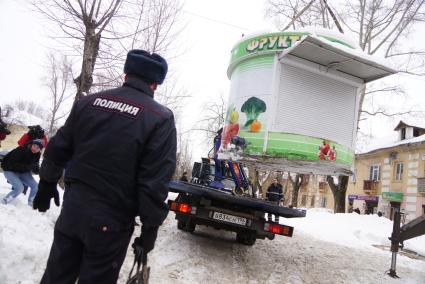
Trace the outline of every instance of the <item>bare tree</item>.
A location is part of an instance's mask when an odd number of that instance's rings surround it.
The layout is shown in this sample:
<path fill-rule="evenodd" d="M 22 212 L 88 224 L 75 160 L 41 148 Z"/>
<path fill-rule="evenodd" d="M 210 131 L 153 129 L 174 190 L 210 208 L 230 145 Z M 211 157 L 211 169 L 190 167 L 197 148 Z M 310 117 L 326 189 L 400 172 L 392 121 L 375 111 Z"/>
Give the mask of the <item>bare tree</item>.
<path fill-rule="evenodd" d="M 334 200 L 334 213 L 344 213 L 345 211 L 345 199 L 347 188 L 349 177 L 347 176 L 339 176 L 338 178 L 338 182 L 336 185 L 332 176 L 327 176 L 326 179 L 333 194 Z"/>
<path fill-rule="evenodd" d="M 343 0 L 338 7 L 342 12 L 338 13 L 333 9 L 339 21 L 343 23 L 344 29 L 348 30 L 357 35 L 359 47 L 368 54 L 379 54 L 395 62 L 394 66 L 398 66 L 398 71 L 402 73 L 421 76 L 425 75 L 425 65 L 424 61 L 425 49 L 411 44 L 407 41 L 415 26 L 425 21 L 425 0 L 391 0 L 387 1 L 375 0 L 360 0 L 355 2 L 347 0 Z M 268 15 L 278 18 L 284 22 L 291 22 L 293 29 L 310 25 L 331 28 L 336 25 L 329 12 L 333 11 L 325 8 L 326 0 L 309 1 L 303 0 L 269 0 L 267 6 Z M 384 110 L 382 106 L 370 110 L 364 103 L 367 96 L 385 93 L 389 93 L 397 95 L 404 94 L 404 90 L 398 84 L 389 86 L 378 83 L 368 85 L 367 91 L 362 94 L 360 98 L 359 118 L 378 115 L 393 116 L 412 112 L 411 110 L 392 112 Z M 300 16 L 298 12 L 305 7 L 309 7 Z"/>
<path fill-rule="evenodd" d="M 295 174 L 295 175 L 294 179 L 290 173 L 289 172 L 288 176 L 290 183 L 291 181 L 292 189 L 292 197 L 291 204 L 293 207 L 297 207 L 298 205 L 298 197 L 300 188 L 303 184 L 306 177 L 304 174 L 298 174 L 300 173 Z"/>
<path fill-rule="evenodd" d="M 179 178 L 182 174 L 184 172 L 190 172 L 192 165 L 192 159 L 193 161 L 192 153 L 192 149 L 190 144 L 191 142 L 190 137 L 188 133 L 183 133 L 182 131 L 178 131 L 177 134 L 177 145 L 176 166 L 176 170 L 174 176 L 175 178 Z"/>
<path fill-rule="evenodd" d="M 222 92 L 216 101 L 210 102 L 206 104 L 203 109 L 203 117 L 199 120 L 198 119 L 197 126 L 191 130 L 200 131 L 204 134 L 207 143 L 211 143 L 216 135 L 218 130 L 224 126 L 227 114 L 227 109 L 226 98 Z"/>
<path fill-rule="evenodd" d="M 58 59 L 52 52 L 48 56 L 48 62 L 47 75 L 44 79 L 44 82 L 49 91 L 49 101 L 50 105 L 48 117 L 48 132 L 51 136 L 55 131 L 58 121 L 68 115 L 69 111 L 61 111 L 64 104 L 72 95 L 71 91 L 72 83 L 72 65 L 65 54 Z"/>
<path fill-rule="evenodd" d="M 394 66 L 398 66 L 398 71 L 405 74 L 421 76 L 425 75 L 425 65 L 424 60 L 425 50 L 419 46 L 415 46 L 407 41 L 413 30 L 417 25 L 425 21 L 425 0 L 360 0 L 356 1 L 342 0 L 337 8 L 342 12 L 337 14 L 336 9 L 332 9 L 335 14 L 333 19 L 330 9 L 324 8 L 328 3 L 324 0 L 311 1 L 307 0 L 269 0 L 267 6 L 267 14 L 280 20 L 278 24 L 282 27 L 289 28 L 288 23 L 294 28 L 310 25 L 331 28 L 342 22 L 344 28 L 357 36 L 360 49 L 371 55 L 379 54 L 394 62 Z M 415 113 L 413 109 L 391 112 L 385 106 L 372 104 L 367 99 L 384 93 L 398 95 L 405 95 L 403 90 L 396 81 L 394 85 L 383 85 L 379 83 L 369 84 L 360 97 L 360 104 L 358 117 L 360 121 L 368 117 L 377 115 L 392 116 Z M 345 195 L 347 183 L 344 182 L 346 177 L 338 177 L 343 180 L 337 184 L 340 191 L 332 190 L 336 205 L 336 211 L 345 209 L 337 202 L 345 202 Z M 344 194 L 344 199 L 339 197 L 341 190 Z M 328 175 L 327 180 L 334 179 Z"/>
<path fill-rule="evenodd" d="M 83 43 L 82 56 L 82 65 L 80 74 L 74 80 L 77 87 L 76 99 L 79 99 L 84 93 L 88 93 L 93 83 L 93 71 L 95 66 L 99 51 L 102 34 L 105 29 L 110 23 L 111 19 L 116 16 L 117 12 L 123 1 L 121 0 L 99 1 L 91 1 L 87 0 L 71 1 L 67 0 L 63 1 L 55 0 L 34 0 L 33 4 L 39 12 L 58 25 L 65 35 L 70 38 L 79 40 Z"/>
<path fill-rule="evenodd" d="M 73 80 L 77 88 L 76 99 L 89 92 L 95 80 L 93 76 L 97 75 L 101 78 L 98 82 L 107 86 L 116 85 L 122 73 L 122 63 L 129 48 L 144 48 L 149 45 L 148 51 L 163 51 L 167 46 L 167 40 L 171 35 L 170 31 L 178 13 L 178 1 L 164 0 L 115 0 L 99 1 L 81 0 L 77 1 L 39 0 L 33 0 L 33 5 L 37 10 L 60 28 L 62 35 L 52 36 L 57 40 L 73 49 L 81 58 L 82 63 L 80 74 Z"/>
<path fill-rule="evenodd" d="M 127 52 L 131 49 L 143 49 L 153 53 L 158 53 L 170 60 L 177 56 L 179 47 L 178 40 L 178 35 L 181 26 L 179 20 L 182 7 L 180 1 L 166 0 L 127 0 L 123 5 L 119 17 L 115 17 L 108 28 L 106 29 L 107 35 L 103 37 L 103 45 L 99 52 L 100 62 L 95 69 L 95 73 L 103 80 L 98 80 L 95 85 L 102 87 L 106 87 L 119 85 L 123 82 L 122 73 L 122 68 Z M 169 70 L 165 84 L 171 81 L 173 70 Z"/>

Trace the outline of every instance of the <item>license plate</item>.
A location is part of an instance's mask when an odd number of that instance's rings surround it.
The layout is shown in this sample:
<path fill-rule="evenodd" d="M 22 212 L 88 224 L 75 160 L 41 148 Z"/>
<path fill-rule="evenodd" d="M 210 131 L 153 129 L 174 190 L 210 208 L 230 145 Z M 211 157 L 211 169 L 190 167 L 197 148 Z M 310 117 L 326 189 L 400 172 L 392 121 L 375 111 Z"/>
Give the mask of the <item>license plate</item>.
<path fill-rule="evenodd" d="M 247 219 L 245 218 L 227 214 L 219 212 L 214 212 L 212 217 L 213 219 L 222 221 L 226 222 L 240 225 L 245 226 L 246 224 Z"/>

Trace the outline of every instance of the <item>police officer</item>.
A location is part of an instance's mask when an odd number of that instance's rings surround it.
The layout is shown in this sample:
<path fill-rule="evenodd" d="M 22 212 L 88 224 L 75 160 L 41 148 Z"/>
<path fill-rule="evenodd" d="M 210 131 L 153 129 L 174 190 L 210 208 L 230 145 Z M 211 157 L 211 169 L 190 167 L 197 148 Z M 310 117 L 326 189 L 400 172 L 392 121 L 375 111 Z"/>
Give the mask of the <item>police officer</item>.
<path fill-rule="evenodd" d="M 267 200 L 268 200 L 279 205 L 279 203 L 283 198 L 283 194 L 282 185 L 278 182 L 277 178 L 274 178 L 272 184 L 268 187 L 266 195 Z M 267 213 L 267 215 L 268 221 L 272 221 L 272 215 L 269 213 Z M 279 222 L 279 216 L 275 216 L 275 222 Z"/>
<path fill-rule="evenodd" d="M 34 201 L 34 209 L 44 212 L 49 209 L 51 198 L 59 206 L 59 195 L 57 189 L 57 183 L 65 167 L 65 189 L 63 206 L 55 226 L 54 238 L 46 268 L 41 283 L 75 283 L 76 279 L 81 283 L 116 283 L 133 232 L 135 216 L 139 216 L 142 223 L 142 233 L 135 241 L 147 253 L 153 249 L 159 227 L 168 214 L 168 208 L 165 202 L 168 192 L 168 183 L 175 169 L 176 159 L 176 133 L 173 115 L 171 111 L 154 100 L 154 92 L 159 84 L 163 82 L 167 72 L 167 63 L 161 56 L 141 50 L 132 50 L 128 53 L 124 68 L 126 79 L 122 87 L 101 92 L 84 97 L 75 103 L 65 124 L 51 140 L 45 153 L 40 172 L 39 190 Z"/>

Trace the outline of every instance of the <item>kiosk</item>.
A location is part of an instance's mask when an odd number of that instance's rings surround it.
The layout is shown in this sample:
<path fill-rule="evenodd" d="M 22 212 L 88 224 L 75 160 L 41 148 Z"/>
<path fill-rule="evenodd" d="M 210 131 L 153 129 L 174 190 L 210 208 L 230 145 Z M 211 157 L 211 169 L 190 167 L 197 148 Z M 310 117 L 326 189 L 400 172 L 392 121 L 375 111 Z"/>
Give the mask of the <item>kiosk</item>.
<path fill-rule="evenodd" d="M 233 47 L 227 74 L 231 82 L 228 108 L 225 125 L 222 133 L 219 157 L 241 161 L 248 164 L 252 163 L 258 168 L 317 174 L 338 174 L 349 175 L 354 156 L 354 145 L 356 136 L 360 97 L 367 83 L 395 73 L 383 60 L 366 54 L 342 34 L 327 30 L 319 32 L 280 32 L 263 34 L 244 38 Z M 234 136 L 245 138 L 246 146 L 236 151 L 231 142 Z"/>

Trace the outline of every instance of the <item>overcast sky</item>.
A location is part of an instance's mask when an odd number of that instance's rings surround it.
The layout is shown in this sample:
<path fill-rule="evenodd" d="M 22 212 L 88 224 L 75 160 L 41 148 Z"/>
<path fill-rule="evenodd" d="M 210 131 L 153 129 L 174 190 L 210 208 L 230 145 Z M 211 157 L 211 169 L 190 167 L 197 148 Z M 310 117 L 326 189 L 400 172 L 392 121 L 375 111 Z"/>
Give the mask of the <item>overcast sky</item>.
<path fill-rule="evenodd" d="M 258 31 L 273 31 L 273 26 L 271 22 L 264 18 L 264 0 L 234 0 L 230 1 L 222 0 L 208 1 L 186 0 L 182 17 L 187 26 L 179 35 L 179 39 L 185 52 L 175 60 L 170 68 L 174 70 L 182 86 L 186 88 L 192 96 L 188 101 L 183 112 L 185 129 L 189 129 L 197 118 L 201 115 L 202 105 L 223 93 L 227 95 L 229 87 L 229 83 L 226 72 L 232 46 L 240 39 L 243 33 L 247 34 Z M 1 87 L 0 104 L 11 103 L 17 99 L 30 100 L 43 104 L 46 97 L 46 91 L 42 85 L 41 79 L 45 73 L 42 66 L 48 50 L 42 26 L 34 14 L 21 4 L 28 2 L 24 0 L 7 1 L 0 0 L 0 33 L 2 37 L 0 48 L 0 77 Z M 416 105 L 417 109 L 425 110 L 423 86 L 425 82 L 423 78 L 410 79 L 405 76 L 400 76 L 396 78 L 404 83 L 410 95 L 409 99 L 405 99 L 395 102 L 395 106 L 409 104 Z M 391 131 L 395 123 L 387 119 L 378 119 L 374 122 L 363 126 L 365 131 L 370 131 L 381 137 Z M 423 34 L 424 28 L 421 32 L 417 31 L 418 35 Z"/>

